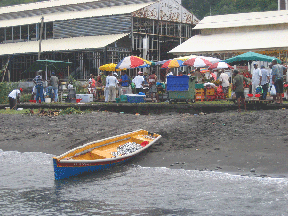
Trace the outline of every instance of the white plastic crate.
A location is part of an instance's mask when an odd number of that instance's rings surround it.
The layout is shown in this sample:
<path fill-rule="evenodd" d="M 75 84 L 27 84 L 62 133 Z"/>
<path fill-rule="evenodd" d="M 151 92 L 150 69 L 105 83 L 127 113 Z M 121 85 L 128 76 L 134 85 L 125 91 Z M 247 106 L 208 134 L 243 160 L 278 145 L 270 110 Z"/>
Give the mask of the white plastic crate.
<path fill-rule="evenodd" d="M 82 99 L 81 102 L 82 103 L 86 103 L 93 102 L 93 94 L 76 94 L 76 99 Z"/>

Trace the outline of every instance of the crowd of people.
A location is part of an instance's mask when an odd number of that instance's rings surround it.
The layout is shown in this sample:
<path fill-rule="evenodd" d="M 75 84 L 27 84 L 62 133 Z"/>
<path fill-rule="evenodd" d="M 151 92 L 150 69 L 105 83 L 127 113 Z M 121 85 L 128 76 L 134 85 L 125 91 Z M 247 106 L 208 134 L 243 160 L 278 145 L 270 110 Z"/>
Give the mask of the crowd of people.
<path fill-rule="evenodd" d="M 115 102 L 116 98 L 120 98 L 122 95 L 135 93 L 138 94 L 146 94 L 146 90 L 149 89 L 148 92 L 151 99 L 154 102 L 156 98 L 156 102 L 159 102 L 159 97 L 157 93 L 157 85 L 156 87 L 157 79 L 156 72 L 152 71 L 148 77 L 148 73 L 140 71 L 136 74 L 138 75 L 132 78 L 127 75 L 125 70 L 120 71 L 120 76 L 115 72 L 108 72 L 108 76 L 105 76 L 103 72 L 100 72 L 95 81 L 93 73 L 90 75 L 90 79 L 88 80 L 89 84 L 89 93 L 91 93 L 98 98 L 100 97 L 101 91 L 97 90 L 99 86 L 101 90 L 104 89 L 105 102 Z M 134 88 L 136 90 L 133 92 Z"/>
<path fill-rule="evenodd" d="M 235 92 L 238 105 L 239 111 L 241 111 L 240 107 L 241 101 L 246 111 L 246 106 L 244 92 L 243 81 L 252 83 L 252 94 L 256 96 L 256 93 L 261 93 L 261 99 L 266 101 L 267 93 L 270 89 L 270 95 L 273 96 L 273 99 L 276 104 L 283 104 L 283 100 L 282 95 L 284 91 L 283 86 L 284 79 L 283 78 L 284 73 L 287 72 L 287 68 L 281 64 L 277 64 L 277 60 L 273 60 L 269 67 L 272 71 L 270 73 L 262 64 L 261 68 L 258 68 L 258 64 L 254 64 L 254 69 L 252 73 L 252 79 L 251 81 L 242 75 L 240 75 L 238 70 L 234 70 L 233 75 L 234 73 L 233 84 L 233 88 Z M 271 91 L 275 87 L 275 93 Z"/>
<path fill-rule="evenodd" d="M 44 81 L 42 75 L 42 71 L 40 70 L 36 72 L 36 75 L 33 81 L 35 85 L 33 88 L 31 98 L 31 100 L 36 100 L 36 103 L 40 103 L 45 101 L 44 96 Z M 51 75 L 50 79 L 48 81 L 48 87 L 50 95 L 54 97 L 52 97 L 53 102 L 58 102 L 58 96 L 59 84 L 60 82 L 58 78 L 55 74 L 55 72 L 52 72 Z"/>
<path fill-rule="evenodd" d="M 128 94 L 132 94 L 132 89 L 136 90 L 133 93 L 139 94 L 148 93 L 153 102 L 159 102 L 159 96 L 157 92 L 157 85 L 158 79 L 154 70 L 149 76 L 146 72 L 139 71 L 133 79 L 128 76 L 125 70 L 122 70 L 120 76 L 115 72 L 108 72 L 108 77 L 101 71 L 95 79 L 93 74 L 90 74 L 88 91 L 99 98 L 101 93 L 100 91 L 97 91 L 97 86 L 104 90 L 105 102 L 115 102 L 121 95 Z M 243 82 L 251 83 L 251 88 L 250 92 L 254 95 L 261 92 L 261 99 L 266 101 L 267 94 L 270 90 L 270 93 L 273 97 L 275 103 L 279 104 L 283 103 L 282 92 L 283 94 L 283 75 L 287 70 L 287 68 L 273 60 L 269 70 L 262 65 L 260 69 L 256 63 L 252 72 L 252 79 L 250 80 L 240 74 L 238 70 L 233 70 L 233 89 L 235 93 L 240 112 L 241 111 L 240 107 L 241 101 L 244 106 L 245 110 L 246 108 Z M 42 77 L 42 71 L 38 71 L 33 81 L 35 85 L 33 88 L 31 99 L 35 99 L 38 104 L 44 101 L 44 81 Z M 219 81 L 224 94 L 227 95 L 230 84 L 230 77 L 223 70 L 218 72 L 217 77 L 214 73 L 210 73 L 210 80 L 213 81 L 217 80 Z M 52 71 L 48 84 L 52 94 L 52 101 L 58 102 L 59 79 Z M 14 89 L 8 96 L 11 109 L 17 107 L 16 105 L 23 89 Z M 195 76 L 200 83 L 204 76 L 198 68 L 187 76 Z M 185 76 L 187 72 L 178 71 L 178 76 Z M 167 71 L 166 76 L 175 75 L 171 72 Z M 275 94 L 272 94 L 272 89 L 275 88 Z"/>

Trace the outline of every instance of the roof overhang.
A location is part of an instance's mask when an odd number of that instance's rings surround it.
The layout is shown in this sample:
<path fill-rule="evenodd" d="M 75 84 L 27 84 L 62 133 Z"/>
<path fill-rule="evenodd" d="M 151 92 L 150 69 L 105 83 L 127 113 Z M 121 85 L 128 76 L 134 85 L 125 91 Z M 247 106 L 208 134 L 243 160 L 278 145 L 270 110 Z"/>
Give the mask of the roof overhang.
<path fill-rule="evenodd" d="M 169 52 L 178 55 L 198 54 L 207 53 L 226 53 L 239 52 L 254 51 L 277 50 L 288 50 L 288 29 L 284 30 L 257 31 L 251 32 L 229 33 L 222 34 L 204 35 L 197 35 L 191 38 L 180 45 L 176 47 Z"/>
<path fill-rule="evenodd" d="M 42 52 L 64 51 L 83 50 L 87 50 L 98 49 L 103 48 L 116 41 L 130 34 L 128 33 L 124 34 L 104 35 L 98 36 L 94 36 L 78 37 L 70 38 L 56 39 L 46 40 L 42 41 L 41 48 Z M 39 41 L 31 41 L 29 42 L 23 42 L 3 44 L 0 45 L 0 55 L 10 55 L 17 54 L 34 53 L 38 53 L 39 49 Z"/>
<path fill-rule="evenodd" d="M 208 16 L 206 17 L 197 24 L 194 29 L 216 29 L 221 28 L 219 29 L 228 28 L 233 28 L 245 26 L 253 26 L 272 25 L 284 23 L 288 23 L 288 11 L 286 10 L 280 10 L 282 11 L 277 11 L 255 12 L 248 13 L 230 14 L 224 15 Z"/>
<path fill-rule="evenodd" d="M 92 17 L 108 16 L 122 14 L 128 14 L 138 10 L 151 4 L 151 2 L 149 3 L 133 4 L 127 5 L 117 6 L 102 8 L 92 9 L 83 11 L 65 12 L 60 12 L 41 15 L 40 15 L 24 18 L 5 20 L 0 20 L 0 28 L 5 27 L 18 26 L 31 24 L 40 23 L 41 21 L 42 16 L 44 17 L 44 21 L 45 23 L 50 22 L 61 20 L 68 20 L 85 18 Z"/>
<path fill-rule="evenodd" d="M 46 1 L 30 3 L 26 4 L 20 4 L 9 6 L 4 7 L 0 7 L 0 14 L 10 13 L 14 13 L 18 12 L 35 10 L 44 9 L 53 7 L 57 7 L 69 5 L 75 5 L 85 3 L 93 2 L 97 2 L 100 0 L 64 0 L 66 1 L 60 0 L 49 0 L 51 1 Z"/>

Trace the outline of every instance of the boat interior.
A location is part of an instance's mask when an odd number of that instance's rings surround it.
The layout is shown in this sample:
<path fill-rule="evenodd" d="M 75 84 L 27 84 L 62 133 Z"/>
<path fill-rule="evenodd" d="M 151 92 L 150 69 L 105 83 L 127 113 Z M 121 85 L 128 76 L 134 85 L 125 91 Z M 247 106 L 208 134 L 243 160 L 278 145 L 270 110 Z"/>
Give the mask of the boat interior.
<path fill-rule="evenodd" d="M 116 158 L 110 153 L 117 151 L 117 147 L 118 147 L 125 144 L 129 142 L 134 142 L 138 144 L 142 144 L 142 146 L 144 142 L 146 146 L 148 144 L 150 143 L 160 135 L 143 130 L 139 130 L 139 131 L 134 132 L 123 135 L 117 136 L 110 139 L 101 140 L 84 146 L 80 148 L 78 148 L 73 151 L 61 156 L 56 159 L 61 160 L 92 160 L 103 159 Z"/>

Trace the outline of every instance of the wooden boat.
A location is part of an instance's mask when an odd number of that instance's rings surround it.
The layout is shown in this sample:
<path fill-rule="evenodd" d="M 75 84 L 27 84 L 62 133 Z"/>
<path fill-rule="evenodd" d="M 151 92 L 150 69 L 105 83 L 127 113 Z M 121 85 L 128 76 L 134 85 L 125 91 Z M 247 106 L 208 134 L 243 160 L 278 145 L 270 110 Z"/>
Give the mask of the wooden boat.
<path fill-rule="evenodd" d="M 148 148 L 161 138 L 161 135 L 149 132 L 141 129 L 133 132 L 127 133 L 109 138 L 91 142 L 79 147 L 73 149 L 57 157 L 53 157 L 54 171 L 55 175 L 55 179 L 59 179 L 68 178 L 72 176 L 76 176 L 83 173 L 92 172 L 105 169 L 110 167 L 114 165 L 122 163 L 134 157 L 144 150 Z"/>

